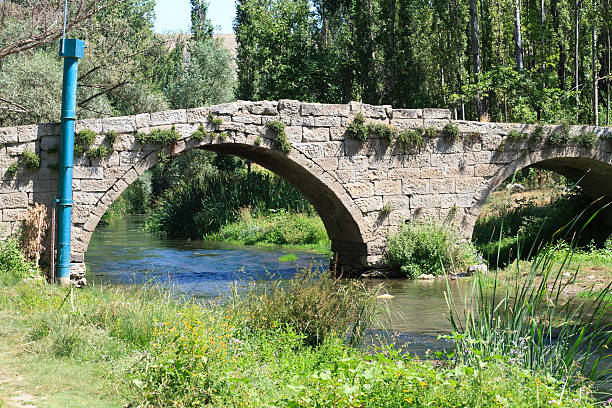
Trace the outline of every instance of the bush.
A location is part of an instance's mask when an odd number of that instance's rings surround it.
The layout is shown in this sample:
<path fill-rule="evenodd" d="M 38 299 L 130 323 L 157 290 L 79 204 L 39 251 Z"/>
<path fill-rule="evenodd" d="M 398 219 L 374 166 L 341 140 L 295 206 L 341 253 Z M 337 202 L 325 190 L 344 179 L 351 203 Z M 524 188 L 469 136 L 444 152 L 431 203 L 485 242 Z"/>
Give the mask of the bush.
<path fill-rule="evenodd" d="M 265 214 L 272 209 L 285 209 L 289 211 L 312 212 L 313 210 L 309 202 L 295 188 L 278 177 L 266 173 L 252 172 L 247 174 L 242 173 L 232 174 L 206 175 L 200 180 L 195 180 L 180 183 L 166 191 L 158 200 L 150 212 L 145 223 L 145 229 L 173 238 L 201 239 L 205 235 L 218 232 L 223 225 L 238 220 L 241 208 L 251 207 L 256 215 Z"/>
<path fill-rule="evenodd" d="M 543 125 L 539 124 L 537 124 L 530 137 L 530 141 L 534 143 L 539 143 L 543 141 L 544 139 L 545 133 L 545 129 Z"/>
<path fill-rule="evenodd" d="M 7 285 L 14 284 L 22 280 L 29 275 L 31 270 L 33 267 L 25 258 L 20 249 L 19 242 L 16 238 L 9 238 L 0 243 L 0 285 Z"/>
<path fill-rule="evenodd" d="M 270 330 L 280 326 L 290 328 L 302 336 L 306 345 L 321 345 L 329 337 L 337 335 L 341 338 L 346 338 L 349 344 L 357 345 L 361 343 L 363 335 L 371 326 L 379 311 L 379 307 L 376 297 L 379 287 L 367 288 L 363 282 L 356 280 L 343 281 L 334 277 L 330 271 L 316 272 L 309 268 L 297 272 L 289 281 L 276 280 L 272 285 L 255 282 L 250 282 L 245 290 L 235 291 L 231 301 L 235 314 L 242 320 L 244 325 L 255 330 Z"/>
<path fill-rule="evenodd" d="M 565 123 L 560 125 L 552 132 L 548 136 L 546 140 L 547 144 L 558 147 L 561 146 L 565 146 L 569 143 L 570 139 L 570 135 L 569 131 L 570 129 L 569 124 Z"/>
<path fill-rule="evenodd" d="M 367 125 L 366 129 L 369 134 L 374 134 L 381 138 L 386 139 L 390 144 L 397 135 L 398 131 L 396 127 L 394 126 L 378 122 L 374 122 Z"/>
<path fill-rule="evenodd" d="M 360 113 L 358 113 L 350 124 L 348 128 L 348 132 L 351 138 L 358 140 L 363 141 L 367 140 L 368 134 L 368 130 L 365 124 L 366 119 L 364 115 Z"/>
<path fill-rule="evenodd" d="M 76 134 L 74 148 L 74 152 L 75 156 L 81 156 L 85 154 L 89 149 L 94 142 L 97 136 L 97 133 L 90 129 L 83 129 Z"/>
<path fill-rule="evenodd" d="M 400 132 L 397 139 L 399 144 L 405 149 L 412 148 L 419 148 L 423 146 L 424 142 L 422 134 L 419 130 L 405 130 Z"/>
<path fill-rule="evenodd" d="M 275 137 L 274 142 L 276 146 L 279 150 L 285 154 L 289 154 L 292 148 L 292 146 L 287 137 L 285 130 L 286 125 L 279 121 L 271 121 L 265 125 L 275 133 Z"/>
<path fill-rule="evenodd" d="M 462 241 L 456 232 L 447 226 L 430 223 L 410 223 L 400 227 L 398 233 L 388 238 L 385 259 L 389 266 L 400 271 L 410 278 L 415 278 L 424 273 L 428 274 L 439 275 L 465 269 L 469 263 L 473 263 L 476 259 L 474 250 L 470 243 Z"/>
<path fill-rule="evenodd" d="M 594 132 L 590 131 L 586 131 L 588 132 L 583 132 L 578 136 L 576 138 L 579 145 L 586 148 L 593 148 L 596 144 L 599 139 L 597 135 Z"/>
<path fill-rule="evenodd" d="M 450 122 L 444 126 L 443 131 L 444 139 L 449 142 L 453 142 L 453 143 L 458 141 L 460 137 L 459 128 L 457 124 Z"/>
<path fill-rule="evenodd" d="M 38 169 L 40 166 L 40 157 L 36 154 L 35 153 L 28 150 L 25 150 L 22 154 L 23 162 L 25 167 L 29 169 Z"/>
<path fill-rule="evenodd" d="M 166 146 L 171 145 L 177 142 L 180 138 L 180 134 L 176 130 L 176 129 L 173 125 L 170 129 L 165 130 L 159 129 L 155 129 L 148 133 L 138 133 L 136 136 L 136 141 L 141 144 L 148 144 L 146 143 L 155 144 L 161 146 Z"/>

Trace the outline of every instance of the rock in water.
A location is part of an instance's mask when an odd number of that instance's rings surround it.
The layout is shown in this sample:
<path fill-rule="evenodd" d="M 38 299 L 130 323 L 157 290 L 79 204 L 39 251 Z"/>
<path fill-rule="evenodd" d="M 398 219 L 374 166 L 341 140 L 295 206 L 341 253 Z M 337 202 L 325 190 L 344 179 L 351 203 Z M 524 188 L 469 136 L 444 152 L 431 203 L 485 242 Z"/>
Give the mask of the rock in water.
<path fill-rule="evenodd" d="M 424 280 L 434 280 L 436 277 L 432 274 L 422 274 L 418 276 L 417 279 Z"/>

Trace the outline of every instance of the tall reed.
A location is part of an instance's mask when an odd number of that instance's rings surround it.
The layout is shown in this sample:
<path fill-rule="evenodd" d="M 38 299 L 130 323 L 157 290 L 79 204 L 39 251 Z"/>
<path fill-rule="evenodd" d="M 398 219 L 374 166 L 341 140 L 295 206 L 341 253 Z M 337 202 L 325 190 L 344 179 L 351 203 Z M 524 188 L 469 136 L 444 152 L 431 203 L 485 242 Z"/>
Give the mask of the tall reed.
<path fill-rule="evenodd" d="M 485 287 L 482 276 L 476 276 L 473 283 L 471 294 L 464 299 L 464 313 L 458 313 L 457 303 L 448 290 L 445 295 L 447 300 L 458 362 L 478 367 L 489 359 L 501 360 L 552 376 L 570 386 L 574 386 L 585 380 L 609 382 L 612 378 L 610 369 L 599 369 L 603 361 L 609 362 L 612 356 L 609 349 L 612 344 L 612 324 L 610 320 L 612 305 L 606 299 L 611 293 L 612 282 L 593 299 L 576 299 L 566 297 L 566 289 L 574 282 L 580 267 L 573 267 L 572 256 L 575 242 L 572 238 L 568 249 L 560 251 L 556 245 L 548 244 L 536 252 L 530 264 L 523 264 L 519 261 L 502 289 L 496 271 L 493 289 Z M 555 234 L 553 240 L 564 231 L 572 230 L 588 209 Z M 581 233 L 600 211 L 596 211 L 584 224 L 577 233 Z"/>

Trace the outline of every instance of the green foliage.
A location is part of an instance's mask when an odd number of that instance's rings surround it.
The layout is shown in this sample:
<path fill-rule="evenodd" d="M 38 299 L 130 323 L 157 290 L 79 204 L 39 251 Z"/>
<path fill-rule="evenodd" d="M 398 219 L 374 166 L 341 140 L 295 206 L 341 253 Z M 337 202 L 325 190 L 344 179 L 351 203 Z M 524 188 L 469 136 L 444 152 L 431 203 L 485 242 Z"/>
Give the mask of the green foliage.
<path fill-rule="evenodd" d="M 261 145 L 263 141 L 264 140 L 260 137 L 262 136 L 257 136 L 257 137 L 254 141 L 254 145 L 257 146 L 261 146 Z"/>
<path fill-rule="evenodd" d="M 457 362 L 479 369 L 487 361 L 502 359 L 514 365 L 555 378 L 570 389 L 576 389 L 582 386 L 585 378 L 592 381 L 599 380 L 609 384 L 610 374 L 604 370 L 598 373 L 598 364 L 605 365 L 612 356 L 595 357 L 596 350 L 606 348 L 612 337 L 612 325 L 604 319 L 610 306 L 601 301 L 611 294 L 611 283 L 594 300 L 585 302 L 559 301 L 565 289 L 571 284 L 572 279 L 564 280 L 562 274 L 567 273 L 575 278 L 579 268 L 573 266 L 571 251 L 559 251 L 553 246 L 547 246 L 537 253 L 530 267 L 518 263 L 508 281 L 505 289 L 498 289 L 497 283 L 491 291 L 484 289 L 483 279 L 479 274 L 475 278 L 471 295 L 466 296 L 464 317 L 456 314 L 457 306 L 450 298 L 449 305 Z"/>
<path fill-rule="evenodd" d="M 212 113 L 209 113 L 208 120 L 213 126 L 217 128 L 223 124 L 223 120 Z"/>
<path fill-rule="evenodd" d="M 218 137 L 220 141 L 226 141 L 228 139 L 228 135 L 227 132 L 223 131 L 218 134 Z"/>
<path fill-rule="evenodd" d="M 206 129 L 202 124 L 198 128 L 191 136 L 194 140 L 202 141 L 206 138 L 210 136 Z"/>
<path fill-rule="evenodd" d="M 430 127 L 432 126 L 425 128 L 421 128 L 421 132 L 424 137 L 431 138 L 437 137 L 438 133 L 438 130 L 434 127 Z"/>
<path fill-rule="evenodd" d="M 118 136 L 117 132 L 111 130 L 105 133 L 105 139 L 108 144 L 112 149 L 114 145 L 115 144 L 118 137 Z"/>
<path fill-rule="evenodd" d="M 22 154 L 22 158 L 25 168 L 30 169 L 38 169 L 40 166 L 40 157 L 35 153 L 31 151 L 27 150 L 25 150 Z"/>
<path fill-rule="evenodd" d="M 521 141 L 526 140 L 529 138 L 529 134 L 525 133 L 523 133 L 515 129 L 512 129 L 508 134 L 506 138 L 507 141 L 512 142 L 517 142 Z"/>
<path fill-rule="evenodd" d="M 417 148 L 424 146 L 424 140 L 422 134 L 419 130 L 404 130 L 399 133 L 397 139 L 398 144 L 404 149 Z"/>
<path fill-rule="evenodd" d="M 410 223 L 400 227 L 399 231 L 394 235 L 389 237 L 387 241 L 387 251 L 385 255 L 385 261 L 390 267 L 400 271 L 410 278 L 415 278 L 422 274 L 440 275 L 463 270 L 471 263 L 475 262 L 475 251 L 469 243 L 463 241 L 456 231 L 448 226 L 431 223 L 422 223 L 416 224 Z"/>
<path fill-rule="evenodd" d="M 98 159 L 107 158 L 111 156 L 114 150 L 111 148 L 105 145 L 101 145 L 96 148 L 92 149 L 91 149 L 86 152 L 86 156 L 90 159 Z"/>
<path fill-rule="evenodd" d="M 138 133 L 136 136 L 136 141 L 141 144 L 153 144 L 161 146 L 167 146 L 175 144 L 180 138 L 180 134 L 176 130 L 176 129 L 173 125 L 171 128 L 166 130 L 158 129 L 153 129 L 149 134 L 143 133 Z"/>
<path fill-rule="evenodd" d="M 240 216 L 240 209 L 251 206 L 255 214 L 267 214 L 270 209 L 286 209 L 291 211 L 306 212 L 312 211 L 312 208 L 306 199 L 293 187 L 279 178 L 265 173 L 253 172 L 246 174 L 242 173 L 230 174 L 232 173 L 209 174 L 199 179 L 188 182 L 179 182 L 163 194 L 148 215 L 145 226 L 147 230 L 173 238 L 183 238 L 200 239 L 205 235 L 217 232 L 225 224 L 237 221 Z"/>
<path fill-rule="evenodd" d="M 559 147 L 561 146 L 565 146 L 569 143 L 571 139 L 569 131 L 570 129 L 569 124 L 565 123 L 560 125 L 552 132 L 547 136 L 546 143 L 550 145 Z"/>
<path fill-rule="evenodd" d="M 312 245 L 329 249 L 330 242 L 322 221 L 318 216 L 301 213 L 289 212 L 285 210 L 272 211 L 255 217 L 249 209 L 242 209 L 237 220 L 222 226 L 218 232 L 207 235 L 203 239 L 210 241 L 226 241 L 237 242 L 249 245 L 262 244 L 285 245 Z"/>
<path fill-rule="evenodd" d="M 342 284 L 330 271 L 317 272 L 307 268 L 298 272 L 286 282 L 277 281 L 272 287 L 257 282 L 251 283 L 245 291 L 235 295 L 232 299 L 234 310 L 244 321 L 246 325 L 254 330 L 272 330 L 276 327 L 289 327 L 300 335 L 305 344 L 314 346 L 323 344 L 328 339 L 337 335 L 341 338 L 347 338 L 349 344 L 357 345 L 362 342 L 365 331 L 370 328 L 379 309 L 376 298 L 377 287 L 369 288 L 361 281 L 351 280 Z"/>
<path fill-rule="evenodd" d="M 442 132 L 446 141 L 453 142 L 453 143 L 459 141 L 460 136 L 459 132 L 459 128 L 457 124 L 450 122 L 444 126 L 444 127 Z"/>
<path fill-rule="evenodd" d="M 358 113 L 350 124 L 347 130 L 351 138 L 362 141 L 366 140 L 368 136 L 368 128 L 365 124 L 366 119 L 364 115 L 360 113 Z"/>
<path fill-rule="evenodd" d="M 97 136 L 97 133 L 90 129 L 83 129 L 76 134 L 75 139 L 74 148 L 74 152 L 75 156 L 81 156 L 85 154 L 89 150 L 91 146 L 94 142 Z"/>
<path fill-rule="evenodd" d="M 287 137 L 285 130 L 286 125 L 280 121 L 272 121 L 267 123 L 266 122 L 266 127 L 270 129 L 275 133 L 275 137 L 274 142 L 276 146 L 279 150 L 285 154 L 289 154 L 292 148 L 292 146 Z"/>
<path fill-rule="evenodd" d="M 599 138 L 594 132 L 590 131 L 583 131 L 580 135 L 575 137 L 576 140 L 580 146 L 587 148 L 594 148 L 597 143 L 599 139 Z"/>
<path fill-rule="evenodd" d="M 545 129 L 543 125 L 542 124 L 538 124 L 532 132 L 529 140 L 535 143 L 540 143 L 544 140 L 545 136 Z"/>
<path fill-rule="evenodd" d="M 386 216 L 390 214 L 392 212 L 393 208 L 392 204 L 390 203 L 385 203 L 382 208 L 381 210 L 381 214 Z"/>
<path fill-rule="evenodd" d="M 20 281 L 29 276 L 33 266 L 28 262 L 27 262 L 20 248 L 18 239 L 12 237 L 5 239 L 0 243 L 0 285 L 10 285 Z"/>
<path fill-rule="evenodd" d="M 378 122 L 371 122 L 366 127 L 366 132 L 369 134 L 373 134 L 381 138 L 386 139 L 391 144 L 396 137 L 398 133 L 398 129 L 394 126 Z"/>
<path fill-rule="evenodd" d="M 282 262 L 290 262 L 297 261 L 299 258 L 294 254 L 287 254 L 278 258 L 279 261 Z"/>
<path fill-rule="evenodd" d="M 19 163 L 20 162 L 16 161 L 12 163 L 11 163 L 7 169 L 6 173 L 11 177 L 13 177 L 18 173 L 19 169 Z"/>

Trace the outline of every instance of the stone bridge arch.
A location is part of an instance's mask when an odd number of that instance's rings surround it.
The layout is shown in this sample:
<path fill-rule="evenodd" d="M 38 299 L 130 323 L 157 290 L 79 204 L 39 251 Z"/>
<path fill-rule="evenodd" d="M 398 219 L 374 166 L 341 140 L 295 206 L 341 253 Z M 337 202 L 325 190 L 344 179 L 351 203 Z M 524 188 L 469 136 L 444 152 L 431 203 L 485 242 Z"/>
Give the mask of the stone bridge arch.
<path fill-rule="evenodd" d="M 612 129 L 580 126 L 570 127 L 565 147 L 551 147 L 545 136 L 559 130 L 558 126 L 544 126 L 541 140 L 529 138 L 537 128 L 533 125 L 456 121 L 446 109 L 395 109 L 390 106 L 374 106 L 354 102 L 344 105 L 330 105 L 281 100 L 282 101 L 237 102 L 209 107 L 141 114 L 133 116 L 76 121 L 76 131 L 91 129 L 98 135 L 92 147 L 100 146 L 111 131 L 118 135 L 111 155 L 103 159 L 83 157 L 75 158 L 72 258 L 76 268 L 82 268 L 90 237 L 104 212 L 129 184 L 158 162 L 160 155 L 176 155 L 191 149 L 205 149 L 238 155 L 263 165 L 301 190 L 322 217 L 339 258 L 339 264 L 348 275 L 381 266 L 388 236 L 406 222 L 424 218 L 458 223 L 466 237 L 471 236 L 474 223 L 486 198 L 505 178 L 523 167 L 538 166 L 570 175 L 590 169 L 589 176 L 582 181 L 585 190 L 612 197 Z M 27 208 L 37 202 L 51 206 L 58 187 L 57 161 L 60 129 L 56 123 L 0 128 L 0 235 L 15 232 Z M 423 135 L 422 144 L 406 145 L 370 130 L 365 141 L 352 139 L 347 129 L 359 113 L 369 123 L 388 126 L 399 132 Z M 138 143 L 136 134 L 172 128 L 180 135 L 179 141 L 167 147 Z M 265 125 L 272 120 L 285 123 L 286 136 L 292 147 L 288 155 L 279 151 L 274 142 L 276 134 Z M 22 168 L 14 174 L 8 170 L 18 164 L 25 149 L 39 154 L 40 169 Z M 589 149 L 570 137 L 586 133 L 600 137 Z M 194 135 L 201 125 L 216 135 L 199 140 Z M 214 125 L 209 114 L 222 120 L 221 124 Z"/>

